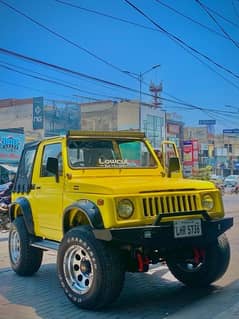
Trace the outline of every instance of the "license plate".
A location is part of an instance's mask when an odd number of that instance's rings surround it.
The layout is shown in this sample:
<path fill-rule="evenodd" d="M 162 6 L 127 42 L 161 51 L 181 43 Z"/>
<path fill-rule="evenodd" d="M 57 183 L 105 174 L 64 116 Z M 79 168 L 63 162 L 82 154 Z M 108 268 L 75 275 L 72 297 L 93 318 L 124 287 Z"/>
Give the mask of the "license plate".
<path fill-rule="evenodd" d="M 192 237 L 200 236 L 202 235 L 201 220 L 199 219 L 195 219 L 191 220 L 182 220 L 174 221 L 174 236 L 175 238 Z"/>

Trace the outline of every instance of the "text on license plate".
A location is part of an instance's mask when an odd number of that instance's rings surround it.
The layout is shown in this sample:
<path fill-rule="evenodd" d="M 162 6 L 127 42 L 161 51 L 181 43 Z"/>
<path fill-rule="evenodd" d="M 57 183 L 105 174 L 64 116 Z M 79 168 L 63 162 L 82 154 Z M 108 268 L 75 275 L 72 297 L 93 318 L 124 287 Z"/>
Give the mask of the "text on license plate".
<path fill-rule="evenodd" d="M 202 234 L 201 220 L 199 219 L 195 219 L 191 220 L 182 220 L 174 221 L 174 236 L 175 238 L 190 237 L 201 236 Z"/>

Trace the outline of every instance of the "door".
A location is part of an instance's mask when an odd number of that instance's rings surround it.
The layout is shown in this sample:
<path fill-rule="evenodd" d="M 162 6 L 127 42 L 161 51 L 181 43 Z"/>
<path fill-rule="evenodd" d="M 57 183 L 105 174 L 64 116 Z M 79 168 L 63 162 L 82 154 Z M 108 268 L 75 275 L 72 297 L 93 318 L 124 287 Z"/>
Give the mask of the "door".
<path fill-rule="evenodd" d="M 63 198 L 63 189 L 64 185 L 63 181 L 62 160 L 62 147 L 61 143 L 54 143 L 45 145 L 39 147 L 39 151 L 42 155 L 38 167 L 34 172 L 32 182 L 32 198 L 31 202 L 35 217 L 37 221 L 38 233 L 40 236 L 55 240 L 60 240 L 62 236 L 62 214 L 63 206 L 62 202 Z M 57 180 L 55 175 L 46 170 L 46 165 L 48 157 L 55 157 L 58 161 L 59 180 Z"/>

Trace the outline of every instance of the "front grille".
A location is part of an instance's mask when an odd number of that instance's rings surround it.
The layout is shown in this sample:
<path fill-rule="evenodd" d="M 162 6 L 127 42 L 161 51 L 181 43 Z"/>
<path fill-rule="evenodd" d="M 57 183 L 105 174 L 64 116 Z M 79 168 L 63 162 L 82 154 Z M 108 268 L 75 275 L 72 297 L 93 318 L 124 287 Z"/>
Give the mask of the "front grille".
<path fill-rule="evenodd" d="M 142 199 L 144 215 L 147 217 L 156 216 L 161 213 L 171 213 L 200 210 L 199 204 L 199 200 L 197 200 L 197 196 L 195 194 L 193 195 L 173 195 L 169 196 L 167 195 L 150 197 L 144 198 Z"/>

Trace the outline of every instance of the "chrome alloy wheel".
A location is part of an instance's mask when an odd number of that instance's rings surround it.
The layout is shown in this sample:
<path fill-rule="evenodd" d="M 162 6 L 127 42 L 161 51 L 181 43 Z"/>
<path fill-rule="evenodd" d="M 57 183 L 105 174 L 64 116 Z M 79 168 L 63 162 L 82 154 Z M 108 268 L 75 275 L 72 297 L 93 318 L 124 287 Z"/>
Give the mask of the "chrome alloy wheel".
<path fill-rule="evenodd" d="M 9 239 L 10 245 L 10 249 L 11 259 L 14 264 L 17 264 L 19 261 L 21 255 L 20 248 L 21 250 L 20 239 L 17 229 L 15 228 L 11 230 L 10 237 L 10 241 Z"/>
<path fill-rule="evenodd" d="M 78 245 L 72 245 L 65 253 L 63 263 L 63 269 L 65 277 L 67 283 L 71 288 L 72 290 L 78 294 L 84 294 L 88 292 L 92 285 L 94 276 L 93 263 L 92 259 L 86 250 L 86 249 Z"/>

